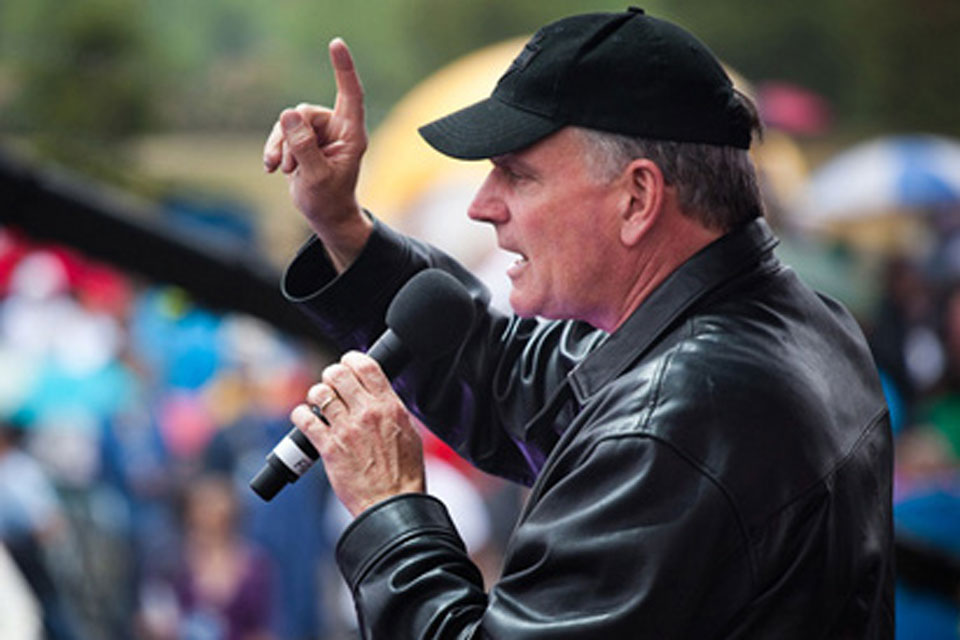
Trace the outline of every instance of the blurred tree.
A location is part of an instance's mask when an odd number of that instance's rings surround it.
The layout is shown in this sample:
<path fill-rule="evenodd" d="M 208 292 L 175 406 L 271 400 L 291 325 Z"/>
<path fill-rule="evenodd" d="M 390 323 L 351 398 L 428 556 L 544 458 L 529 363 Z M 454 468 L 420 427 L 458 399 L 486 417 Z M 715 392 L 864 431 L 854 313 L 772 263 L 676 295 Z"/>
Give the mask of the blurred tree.
<path fill-rule="evenodd" d="M 956 38 L 960 30 L 960 3 L 955 0 L 915 0 L 909 3 L 904 0 L 855 0 L 847 4 L 849 14 L 848 25 L 853 43 L 851 54 L 854 64 L 853 82 L 845 95 L 844 104 L 851 119 L 874 121 L 884 128 L 902 131 L 932 131 L 960 136 L 960 114 L 956 106 L 960 101 L 960 77 L 953 68 L 959 49 Z"/>
<path fill-rule="evenodd" d="M 229 0 L 201 4 L 190 0 L 89 0 L 69 4 L 52 0 L 0 0 L 0 128 L 41 134 L 58 149 L 75 145 L 64 137 L 111 142 L 147 127 L 236 131 L 263 128 L 282 107 L 304 100 L 327 102 L 335 95 L 324 45 L 337 34 L 350 42 L 367 89 L 369 122 L 374 126 L 394 103 L 423 77 L 456 57 L 484 45 L 526 33 L 562 15 L 593 10 L 621 10 L 626 3 L 594 0 L 493 0 L 452 2 L 448 0 L 399 0 L 349 3 L 336 0 L 286 0 L 270 3 Z M 751 80 L 777 79 L 797 82 L 826 96 L 834 106 L 839 127 L 863 135 L 888 130 L 926 130 L 960 136 L 960 118 L 953 106 L 960 100 L 960 78 L 951 68 L 960 18 L 960 3 L 954 0 L 874 0 L 785 2 L 685 0 L 652 0 L 642 4 L 651 14 L 672 18 L 692 29 L 726 61 Z"/>
<path fill-rule="evenodd" d="M 446 0 L 412 0 L 402 17 L 404 31 L 416 34 L 418 56 L 429 66 L 445 63 L 482 46 L 510 38 L 532 33 L 546 23 L 567 15 L 602 10 L 621 10 L 619 5 L 611 9 L 598 7 L 596 0 L 554 0 L 549 3 L 509 0 L 487 0 L 483 2 L 450 2 Z"/>
<path fill-rule="evenodd" d="M 141 17 L 136 0 L 87 0 L 82 3 L 64 3 L 53 0 L 37 0 L 29 10 L 6 11 L 19 17 L 29 26 L 17 39 L 14 75 L 17 88 L 10 107 L 10 120 L 17 129 L 29 133 L 45 153 L 72 164 L 87 165 L 116 152 L 119 143 L 150 125 L 154 98 Z"/>
<path fill-rule="evenodd" d="M 804 3 L 784 2 L 758 3 L 747 0 L 728 0 L 722 4 L 699 0 L 676 0 L 668 5 L 668 15 L 690 28 L 712 46 L 719 55 L 752 80 L 779 79 L 795 82 L 825 95 L 835 107 L 839 127 L 863 135 L 888 131 L 931 131 L 960 136 L 960 116 L 954 106 L 960 99 L 960 77 L 951 69 L 957 49 L 955 37 L 960 29 L 960 4 L 954 0 L 854 0 L 847 2 L 808 0 Z"/>

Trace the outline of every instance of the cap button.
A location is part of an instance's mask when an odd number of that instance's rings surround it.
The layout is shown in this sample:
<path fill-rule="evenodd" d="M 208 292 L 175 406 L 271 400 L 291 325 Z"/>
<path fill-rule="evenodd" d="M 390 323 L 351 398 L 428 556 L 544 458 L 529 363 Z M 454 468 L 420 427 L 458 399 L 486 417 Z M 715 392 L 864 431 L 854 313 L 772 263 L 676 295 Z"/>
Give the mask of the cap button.
<path fill-rule="evenodd" d="M 635 6 L 629 6 L 627 10 L 629 12 L 643 15 L 645 13 L 643 9 L 639 7 Z"/>

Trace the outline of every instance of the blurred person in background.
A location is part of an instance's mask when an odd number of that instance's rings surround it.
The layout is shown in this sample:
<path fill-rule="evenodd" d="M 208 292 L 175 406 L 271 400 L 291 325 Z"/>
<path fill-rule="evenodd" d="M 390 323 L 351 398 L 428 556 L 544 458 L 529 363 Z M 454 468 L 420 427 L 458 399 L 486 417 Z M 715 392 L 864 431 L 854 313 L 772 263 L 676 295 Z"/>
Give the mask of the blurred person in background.
<path fill-rule="evenodd" d="M 40 608 L 33 592 L 10 556 L 1 540 L 0 542 L 0 636 L 6 640 L 39 640 L 42 636 L 42 630 Z"/>
<path fill-rule="evenodd" d="M 937 385 L 930 388 L 921 400 L 917 420 L 932 425 L 941 432 L 946 441 L 948 456 L 954 460 L 960 459 L 960 284 L 954 282 L 945 288 L 939 309 L 938 338 L 942 344 L 942 350 L 944 354 L 944 365 Z"/>
<path fill-rule="evenodd" d="M 184 491 L 183 516 L 183 543 L 181 563 L 168 583 L 148 578 L 141 616 L 142 630 L 146 637 L 155 640 L 269 640 L 274 637 L 270 631 L 272 596 L 273 567 L 265 554 L 240 533 L 238 525 L 238 497 L 229 478 L 217 475 L 205 475 L 187 482 Z"/>
<path fill-rule="evenodd" d="M 17 445 L 23 435 L 22 427 L 3 420 L 0 424 L 0 540 L 32 589 L 40 606 L 44 631 L 49 640 L 63 640 L 77 638 L 74 618 L 68 610 L 55 575 L 48 564 L 49 550 L 65 533 L 66 524 L 55 489 L 40 465 Z"/>
<path fill-rule="evenodd" d="M 946 286 L 940 297 L 936 339 L 944 355 L 942 370 L 936 381 L 917 396 L 911 420 L 898 435 L 896 442 L 896 462 L 894 515 L 899 543 L 917 551 L 902 558 L 898 555 L 897 618 L 897 637 L 903 640 L 927 640 L 955 638 L 960 634 L 960 491 L 960 287 L 953 283 Z"/>
<path fill-rule="evenodd" d="M 332 550 L 324 526 L 330 485 L 322 473 L 311 474 L 299 480 L 295 490 L 284 492 L 267 504 L 248 489 L 248 483 L 263 463 L 263 454 L 289 431 L 289 407 L 298 401 L 310 380 L 307 369 L 316 370 L 303 355 L 303 349 L 289 343 L 261 323 L 234 319 L 228 325 L 224 341 L 230 344 L 234 360 L 213 395 L 225 426 L 215 433 L 203 452 L 203 467 L 207 473 L 218 473 L 232 478 L 242 504 L 242 531 L 269 555 L 274 568 L 272 588 L 273 634 L 285 640 L 311 640 L 328 634 L 330 622 L 322 605 L 328 594 L 323 591 L 322 570 L 331 564 Z"/>
<path fill-rule="evenodd" d="M 333 489 L 355 518 L 338 543 L 338 562 L 353 594 L 364 637 L 658 637 L 891 638 L 893 629 L 890 423 L 876 370 L 856 322 L 836 302 L 811 292 L 771 254 L 775 241 L 765 222 L 748 152 L 757 117 L 706 47 L 682 29 L 632 8 L 624 13 L 574 16 L 543 27 L 518 55 L 488 99 L 420 129 L 430 145 L 453 157 L 492 160 L 494 167 L 469 208 L 470 218 L 494 225 L 502 247 L 521 256 L 510 268 L 512 318 L 490 309 L 484 287 L 444 253 L 391 230 L 362 211 L 353 192 L 366 143 L 361 86 L 345 43 L 335 39 L 329 46 L 339 92 L 333 109 L 305 105 L 282 112 L 265 146 L 265 167 L 287 173 L 292 197 L 315 233 L 285 273 L 284 291 L 346 348 L 366 348 L 382 331 L 385 306 L 405 281 L 426 267 L 443 268 L 467 285 L 478 315 L 461 350 L 437 363 L 419 363 L 403 376 L 404 406 L 373 359 L 353 351 L 328 368 L 291 417 L 319 449 Z M 424 494 L 422 447 L 406 407 L 479 467 L 533 487 L 506 554 L 501 578 L 487 594 L 442 503 Z"/>
<path fill-rule="evenodd" d="M 892 256 L 886 261 L 881 296 L 869 334 L 870 345 L 878 365 L 890 386 L 890 400 L 902 404 L 903 420 L 894 424 L 895 430 L 914 418 L 912 412 L 918 403 L 939 381 L 945 369 L 945 357 L 938 334 L 937 306 L 935 289 L 916 258 L 904 256 Z"/>

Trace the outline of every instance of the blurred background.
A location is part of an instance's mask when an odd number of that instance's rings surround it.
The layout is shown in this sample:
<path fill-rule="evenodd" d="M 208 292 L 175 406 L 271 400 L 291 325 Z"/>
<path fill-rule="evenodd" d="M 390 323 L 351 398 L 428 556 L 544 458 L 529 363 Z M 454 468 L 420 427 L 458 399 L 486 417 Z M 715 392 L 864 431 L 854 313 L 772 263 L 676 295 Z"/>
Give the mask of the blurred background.
<path fill-rule="evenodd" d="M 489 233 L 462 214 L 487 167 L 447 160 L 418 140 L 416 125 L 487 95 L 528 35 L 550 20 L 575 12 L 624 9 L 624 5 L 588 0 L 383 1 L 279 0 L 275 2 L 154 0 L 0 0 L 0 638 L 105 638 L 355 638 L 352 610 L 330 553 L 346 521 L 318 468 L 265 505 L 245 486 L 288 426 L 287 415 L 335 352 L 278 293 L 279 273 L 308 235 L 280 177 L 263 174 L 261 144 L 280 110 L 303 101 L 331 103 L 335 92 L 325 44 L 337 34 L 348 41 L 365 84 L 371 144 L 360 180 L 361 201 L 390 224 L 444 246 L 488 281 L 499 305 L 505 298 L 504 266 Z M 680 22 L 708 43 L 759 107 L 768 131 L 753 152 L 761 173 L 769 217 L 782 240 L 778 254 L 810 284 L 850 306 L 868 337 L 885 384 L 897 438 L 895 504 L 898 545 L 898 638 L 960 637 L 960 77 L 955 70 L 960 3 L 944 0 L 906 0 L 775 2 L 664 0 L 643 4 L 647 12 Z M 492 582 L 523 493 L 472 469 L 427 435 L 428 481 L 448 504 L 486 578 Z"/>

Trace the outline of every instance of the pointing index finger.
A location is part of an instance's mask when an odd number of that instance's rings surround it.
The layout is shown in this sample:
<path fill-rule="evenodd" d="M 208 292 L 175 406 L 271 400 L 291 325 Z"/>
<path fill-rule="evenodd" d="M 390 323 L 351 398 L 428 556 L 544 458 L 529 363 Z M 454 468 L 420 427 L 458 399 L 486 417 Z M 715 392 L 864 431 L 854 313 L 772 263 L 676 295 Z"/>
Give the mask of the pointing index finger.
<path fill-rule="evenodd" d="M 364 117 L 363 89 L 350 52 L 343 38 L 336 37 L 330 43 L 329 48 L 330 58 L 333 66 L 337 88 L 335 111 L 354 123 L 362 126 Z"/>

